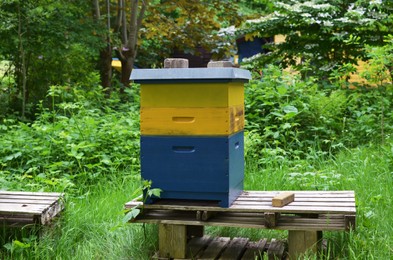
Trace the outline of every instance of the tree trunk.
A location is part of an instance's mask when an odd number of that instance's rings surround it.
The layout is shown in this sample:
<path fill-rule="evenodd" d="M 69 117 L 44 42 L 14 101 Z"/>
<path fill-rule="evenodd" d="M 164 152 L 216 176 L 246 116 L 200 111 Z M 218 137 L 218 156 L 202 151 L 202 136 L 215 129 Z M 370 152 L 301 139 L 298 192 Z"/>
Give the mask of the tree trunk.
<path fill-rule="evenodd" d="M 110 10 L 109 1 L 106 1 L 107 13 L 107 22 L 106 26 L 108 31 L 106 37 L 105 36 L 106 47 L 100 50 L 100 59 L 98 63 L 98 68 L 100 73 L 101 85 L 105 90 L 107 96 L 110 96 L 112 89 L 111 83 L 112 75 L 112 48 L 110 38 Z M 100 7 L 99 0 L 93 0 L 93 18 L 96 23 L 100 24 L 101 15 L 100 12 Z"/>
<path fill-rule="evenodd" d="M 121 86 L 120 93 L 123 94 L 125 90 L 130 84 L 130 78 L 131 72 L 133 68 L 136 56 L 137 50 L 138 33 L 146 10 L 150 1 L 146 0 L 141 1 L 142 4 L 140 10 L 138 7 L 139 0 L 131 0 L 131 8 L 130 12 L 129 25 L 127 23 L 125 8 L 122 9 L 122 13 L 121 15 L 122 19 L 122 23 L 121 27 L 122 31 L 122 46 L 120 50 L 117 50 L 117 55 L 122 64 L 121 77 Z M 119 1 L 124 7 L 124 0 Z"/>
<path fill-rule="evenodd" d="M 120 93 L 123 94 L 124 94 L 125 88 L 129 87 L 130 81 L 130 77 L 131 73 L 134 63 L 134 54 L 130 51 L 123 51 L 121 56 L 124 58 L 120 59 L 121 61 L 122 68 L 121 69 L 121 84 Z"/>
<path fill-rule="evenodd" d="M 112 77 L 112 48 L 109 44 L 108 46 L 100 51 L 100 55 L 99 68 L 100 74 L 101 84 L 105 91 L 107 95 L 109 97 L 112 91 L 111 81 Z"/>
<path fill-rule="evenodd" d="M 26 57 L 24 49 L 22 35 L 23 35 L 22 28 L 22 17 L 20 7 L 20 3 L 18 6 L 18 30 L 19 58 L 20 63 L 19 64 L 19 69 L 16 70 L 19 71 L 19 79 L 21 80 L 22 88 L 22 105 L 21 114 L 22 118 L 25 118 L 26 111 L 27 97 L 27 78 L 26 61 Z"/>

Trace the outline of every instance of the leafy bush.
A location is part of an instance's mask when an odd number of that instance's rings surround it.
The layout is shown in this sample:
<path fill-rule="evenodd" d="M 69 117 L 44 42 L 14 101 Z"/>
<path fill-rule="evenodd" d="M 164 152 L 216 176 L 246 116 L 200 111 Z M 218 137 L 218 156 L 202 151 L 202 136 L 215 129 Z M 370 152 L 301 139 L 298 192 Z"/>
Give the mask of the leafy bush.
<path fill-rule="evenodd" d="M 36 121 L 29 123 L 18 122 L 11 119 L 4 119 L 0 125 L 0 174 L 3 188 L 25 190 L 62 190 L 73 187 L 77 183 L 82 184 L 94 183 L 99 176 L 115 173 L 119 171 L 137 172 L 139 168 L 139 115 L 138 102 L 121 104 L 118 97 L 106 99 L 100 87 L 93 86 L 88 89 L 79 87 L 52 86 L 47 97 L 52 100 L 52 109 L 42 107 Z M 134 87 L 128 94 L 130 99 L 138 93 Z"/>
<path fill-rule="evenodd" d="M 331 148 L 337 141 L 343 127 L 342 122 L 346 108 L 346 106 L 350 99 L 346 96 L 344 92 L 338 90 L 331 92 L 320 90 L 315 79 L 311 78 L 302 81 L 297 75 L 293 75 L 281 70 L 279 67 L 269 66 L 263 72 L 263 79 L 251 81 L 246 88 L 246 129 L 259 135 L 261 139 L 258 141 L 264 149 L 269 148 L 280 148 L 284 150 L 287 156 L 294 157 L 298 157 L 307 152 L 310 146 L 314 145 L 316 140 L 325 149 Z"/>
<path fill-rule="evenodd" d="M 314 78 L 301 79 L 298 75 L 290 74 L 274 66 L 268 66 L 263 72 L 262 80 L 253 80 L 246 87 L 246 99 L 245 103 L 246 115 L 246 129 L 251 132 L 246 135 L 246 153 L 253 157 L 259 157 L 261 162 L 270 154 L 284 157 L 288 160 L 292 158 L 307 158 L 312 151 L 327 152 L 334 152 L 343 147 L 354 147 L 372 142 L 383 142 L 384 138 L 389 138 L 393 129 L 393 96 L 393 92 L 389 84 L 383 88 L 360 88 L 353 90 L 336 87 L 332 89 L 325 89 L 319 86 L 318 81 Z"/>
<path fill-rule="evenodd" d="M 12 98 L 16 96 L 15 89 L 14 90 L 15 81 L 13 77 L 6 76 L 2 76 L 0 73 L 0 118 L 5 118 L 8 114 L 9 116 L 10 109 L 9 109 Z"/>

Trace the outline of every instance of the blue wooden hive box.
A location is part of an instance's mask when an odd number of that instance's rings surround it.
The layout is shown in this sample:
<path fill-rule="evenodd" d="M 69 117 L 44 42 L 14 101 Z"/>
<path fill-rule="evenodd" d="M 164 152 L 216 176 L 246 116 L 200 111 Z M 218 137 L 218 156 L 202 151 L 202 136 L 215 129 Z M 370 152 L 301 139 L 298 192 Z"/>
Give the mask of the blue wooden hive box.
<path fill-rule="evenodd" d="M 141 85 L 141 178 L 152 181 L 152 188 L 161 188 L 160 199 L 187 200 L 201 200 L 216 201 L 220 207 L 229 207 L 232 203 L 243 190 L 244 166 L 244 85 L 251 77 L 248 71 L 235 68 L 173 68 L 169 69 L 134 69 L 130 79 Z M 159 198 L 149 198 L 146 203 L 152 203 Z"/>

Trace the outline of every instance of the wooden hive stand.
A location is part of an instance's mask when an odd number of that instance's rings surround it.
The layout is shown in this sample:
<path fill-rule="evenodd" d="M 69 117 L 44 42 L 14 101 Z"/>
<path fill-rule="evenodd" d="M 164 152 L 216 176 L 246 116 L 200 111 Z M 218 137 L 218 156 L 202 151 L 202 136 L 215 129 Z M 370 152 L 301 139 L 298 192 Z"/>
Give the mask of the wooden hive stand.
<path fill-rule="evenodd" d="M 213 242 L 218 246 L 210 246 L 212 242 L 206 242 L 209 238 L 204 237 L 204 226 L 218 226 L 288 230 L 288 252 L 290 259 L 296 259 L 309 250 L 316 253 L 321 249 L 322 231 L 346 231 L 355 228 L 356 211 L 355 200 L 355 195 L 353 191 L 293 191 L 293 202 L 291 195 L 279 196 L 283 191 L 245 191 L 237 198 L 229 208 L 218 207 L 214 202 L 201 201 L 160 200 L 153 204 L 144 205 L 141 201 L 134 200 L 125 204 L 126 210 L 135 207 L 141 209 L 141 213 L 131 222 L 136 223 L 152 223 L 159 224 L 159 257 L 163 258 L 192 259 L 204 259 L 209 248 L 216 248 L 215 258 L 227 256 L 232 249 L 231 244 L 236 244 L 243 254 L 236 257 L 239 259 L 248 259 L 248 248 L 258 248 L 255 244 L 251 245 L 239 238 L 234 239 L 222 238 Z M 285 203 L 279 207 L 272 206 L 273 198 L 281 198 Z M 270 246 L 272 250 L 282 250 L 272 242 Z M 195 252 L 195 244 L 200 245 L 199 250 Z M 265 248 L 266 242 L 259 241 Z M 264 251 L 259 244 L 259 251 Z"/>
<path fill-rule="evenodd" d="M 64 209 L 64 194 L 60 193 L 46 192 L 27 192 L 5 191 L 0 191 L 0 223 L 2 223 L 4 227 L 22 227 L 28 225 L 42 226 L 47 225 Z"/>

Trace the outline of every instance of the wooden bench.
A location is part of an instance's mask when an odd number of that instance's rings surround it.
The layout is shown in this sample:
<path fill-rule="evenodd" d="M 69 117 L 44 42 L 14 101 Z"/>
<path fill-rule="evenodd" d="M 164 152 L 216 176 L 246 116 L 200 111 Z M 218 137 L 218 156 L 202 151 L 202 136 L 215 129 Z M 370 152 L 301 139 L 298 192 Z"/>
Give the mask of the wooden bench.
<path fill-rule="evenodd" d="M 64 209 L 64 194 L 60 193 L 44 192 L 26 192 L 4 191 L 0 191 L 0 221 L 4 227 L 19 227 L 29 225 L 47 225 Z"/>
<path fill-rule="evenodd" d="M 138 200 L 134 200 L 125 204 L 126 210 L 135 207 L 141 209 L 141 213 L 131 222 L 138 223 L 154 223 L 159 224 L 159 255 L 163 257 L 184 258 L 191 257 L 187 254 L 190 237 L 203 237 L 203 226 L 222 226 L 248 228 L 260 228 L 267 229 L 288 230 L 288 251 L 291 259 L 295 259 L 308 250 L 315 252 L 319 251 L 322 238 L 322 231 L 346 231 L 355 228 L 356 211 L 355 200 L 355 195 L 353 191 L 294 191 L 294 201 L 282 207 L 272 207 L 272 199 L 283 191 L 244 191 L 229 208 L 219 208 L 215 202 L 199 201 L 159 200 L 153 204 L 144 204 Z"/>

